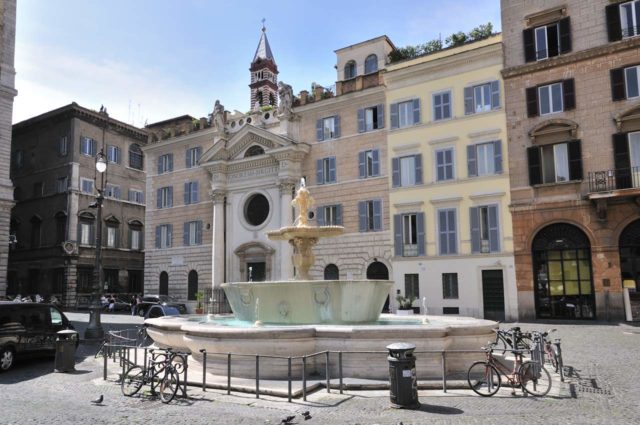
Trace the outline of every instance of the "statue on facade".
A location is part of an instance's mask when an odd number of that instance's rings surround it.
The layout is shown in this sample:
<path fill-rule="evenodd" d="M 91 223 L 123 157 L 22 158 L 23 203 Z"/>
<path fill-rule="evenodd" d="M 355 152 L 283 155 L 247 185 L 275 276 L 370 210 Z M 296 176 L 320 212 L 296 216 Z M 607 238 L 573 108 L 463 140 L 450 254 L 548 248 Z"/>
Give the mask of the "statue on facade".
<path fill-rule="evenodd" d="M 278 92 L 279 96 L 279 100 L 278 115 L 289 119 L 292 115 L 293 94 L 293 90 L 291 86 L 281 81 L 278 84 L 279 87 Z"/>
<path fill-rule="evenodd" d="M 224 106 L 219 102 L 221 101 L 217 100 L 215 102 L 212 118 L 213 127 L 217 130 L 223 133 L 225 132 L 225 121 L 226 123 Z"/>

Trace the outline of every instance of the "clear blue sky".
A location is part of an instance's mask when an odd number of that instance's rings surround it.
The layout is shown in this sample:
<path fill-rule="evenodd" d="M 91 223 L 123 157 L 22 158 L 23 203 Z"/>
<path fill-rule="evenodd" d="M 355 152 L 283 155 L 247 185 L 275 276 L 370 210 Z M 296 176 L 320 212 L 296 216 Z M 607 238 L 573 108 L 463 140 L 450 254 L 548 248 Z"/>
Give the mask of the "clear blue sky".
<path fill-rule="evenodd" d="M 190 0 L 19 0 L 17 8 L 16 63 L 16 86 L 18 93 L 14 105 L 14 123 L 75 101 L 81 105 L 96 110 L 104 103 L 112 117 L 138 126 L 185 114 L 205 116 L 212 111 L 215 99 L 219 99 L 228 110 L 248 111 L 249 107 L 249 66 L 259 39 L 262 18 L 266 19 L 267 35 L 280 72 L 279 79 L 292 85 L 295 93 L 309 88 L 312 82 L 327 86 L 336 81 L 334 50 L 381 35 L 387 34 L 397 47 L 417 44 L 458 31 L 467 31 L 480 24 L 492 22 L 496 30 L 500 29 L 499 0 L 421 0 L 369 1 L 246 0 L 240 1 Z"/>

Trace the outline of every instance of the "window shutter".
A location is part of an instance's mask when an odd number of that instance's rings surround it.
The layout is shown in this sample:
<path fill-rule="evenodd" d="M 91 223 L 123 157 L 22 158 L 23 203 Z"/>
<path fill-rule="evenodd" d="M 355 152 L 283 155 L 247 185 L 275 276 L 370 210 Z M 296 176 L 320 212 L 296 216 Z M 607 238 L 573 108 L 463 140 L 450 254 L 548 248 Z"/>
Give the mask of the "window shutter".
<path fill-rule="evenodd" d="M 582 164 L 581 151 L 581 140 L 575 140 L 567 143 L 569 163 L 569 180 L 582 180 L 583 176 Z"/>
<path fill-rule="evenodd" d="M 469 115 L 474 113 L 473 96 L 473 87 L 465 87 L 464 90 L 464 105 L 465 115 Z"/>
<path fill-rule="evenodd" d="M 121 199 L 121 188 L 119 187 L 115 187 L 114 190 L 114 197 L 117 199 Z"/>
<path fill-rule="evenodd" d="M 376 231 L 382 230 L 381 219 L 381 201 L 379 200 L 375 200 L 377 201 L 373 201 L 373 217 L 374 221 L 373 226 Z"/>
<path fill-rule="evenodd" d="M 449 237 L 448 243 L 449 253 L 453 254 L 457 253 L 457 237 L 456 214 L 456 210 L 452 209 L 447 212 L 447 221 L 449 233 L 448 234 L 448 239 Z"/>
<path fill-rule="evenodd" d="M 324 226 L 325 224 L 325 220 L 324 215 L 325 207 L 323 206 L 316 208 L 316 221 L 318 226 Z"/>
<path fill-rule="evenodd" d="M 444 254 L 448 253 L 447 244 L 447 235 L 446 230 L 447 228 L 446 223 L 447 217 L 446 210 L 438 210 L 438 221 L 439 243 L 439 248 L 440 254 Z"/>
<path fill-rule="evenodd" d="M 622 39 L 622 33 L 620 13 L 619 8 L 619 4 L 614 4 L 605 6 L 607 27 L 608 39 L 611 42 L 617 41 Z"/>
<path fill-rule="evenodd" d="M 190 154 L 191 150 L 189 149 L 187 149 L 185 159 L 186 157 L 186 162 L 185 164 L 186 168 L 191 168 L 192 166 L 191 156 Z"/>
<path fill-rule="evenodd" d="M 496 109 L 500 108 L 500 82 L 497 80 L 491 82 L 491 109 Z"/>
<path fill-rule="evenodd" d="M 503 170 L 502 165 L 502 155 L 501 142 L 502 141 L 498 140 L 493 142 L 494 144 L 494 169 L 496 174 L 501 174 Z"/>
<path fill-rule="evenodd" d="M 529 183 L 531 186 L 543 183 L 542 182 L 541 154 L 539 147 L 528 147 L 527 150 L 528 161 L 529 175 Z"/>
<path fill-rule="evenodd" d="M 400 185 L 400 159 L 398 158 L 392 158 L 392 186 L 395 187 L 399 187 Z"/>
<path fill-rule="evenodd" d="M 624 68 L 619 68 L 610 70 L 610 74 L 612 95 L 612 100 L 615 101 L 624 100 L 626 97 L 625 79 L 624 72 Z"/>
<path fill-rule="evenodd" d="M 338 138 L 341 137 L 341 132 L 340 117 L 341 116 L 338 115 L 334 116 L 334 138 Z"/>
<path fill-rule="evenodd" d="M 547 37 L 548 57 L 553 57 L 558 56 L 559 52 L 559 34 L 557 25 L 550 25 L 546 27 Z"/>
<path fill-rule="evenodd" d="M 563 81 L 563 90 L 564 110 L 566 111 L 575 109 L 575 95 L 574 78 L 568 79 Z"/>
<path fill-rule="evenodd" d="M 362 178 L 361 179 L 366 177 L 366 165 L 365 160 L 366 156 L 366 152 L 359 152 L 358 154 L 359 174 L 359 178 Z"/>
<path fill-rule="evenodd" d="M 318 119 L 316 125 L 316 129 L 317 141 L 323 141 L 324 139 L 324 134 L 323 121 L 322 119 Z"/>
<path fill-rule="evenodd" d="M 471 249 L 472 253 L 478 253 L 481 251 L 480 230 L 480 209 L 477 207 L 470 207 L 470 218 L 471 240 Z"/>
<path fill-rule="evenodd" d="M 336 174 L 336 157 L 330 157 L 329 160 L 329 173 L 328 182 L 334 183 L 337 181 Z"/>
<path fill-rule="evenodd" d="M 398 257 L 403 256 L 403 235 L 402 214 L 395 214 L 393 218 L 394 222 L 394 255 Z"/>
<path fill-rule="evenodd" d="M 337 206 L 336 204 L 336 225 L 342 226 L 342 207 L 339 203 Z"/>
<path fill-rule="evenodd" d="M 423 183 L 422 162 L 422 155 L 417 153 L 414 157 L 415 165 L 415 183 L 417 184 L 421 184 Z"/>
<path fill-rule="evenodd" d="M 156 226 L 155 245 L 156 249 L 160 249 L 161 247 L 161 226 Z"/>
<path fill-rule="evenodd" d="M 380 172 L 379 149 L 376 149 L 372 150 L 372 175 L 375 176 L 380 176 Z"/>
<path fill-rule="evenodd" d="M 183 229 L 183 246 L 189 246 L 189 233 L 190 223 L 185 221 Z"/>
<path fill-rule="evenodd" d="M 316 182 L 319 185 L 324 184 L 323 163 L 323 160 L 319 159 L 317 162 Z"/>
<path fill-rule="evenodd" d="M 95 222 L 89 226 L 89 244 L 95 246 L 96 244 L 96 226 L 101 226 L 101 223 Z"/>
<path fill-rule="evenodd" d="M 631 182 L 629 145 L 628 142 L 628 137 L 626 133 L 618 133 L 613 135 L 614 160 L 616 184 L 616 189 L 632 188 Z"/>
<path fill-rule="evenodd" d="M 525 62 L 531 62 L 536 60 L 535 38 L 534 33 L 534 28 L 524 29 L 523 32 L 524 50 L 525 58 Z"/>
<path fill-rule="evenodd" d="M 192 192 L 191 197 L 191 202 L 194 203 L 198 203 L 199 201 L 199 184 L 196 180 L 196 182 L 193 182 L 191 188 Z"/>
<path fill-rule="evenodd" d="M 425 226 L 425 222 L 424 213 L 416 213 L 416 227 L 418 252 L 418 256 L 424 256 L 426 253 Z"/>
<path fill-rule="evenodd" d="M 167 247 L 171 247 L 172 245 L 172 224 L 168 224 L 167 227 L 168 228 L 167 233 Z"/>
<path fill-rule="evenodd" d="M 365 132 L 365 110 L 361 108 L 362 109 L 358 109 L 357 114 L 358 130 L 359 134 Z"/>
<path fill-rule="evenodd" d="M 413 99 L 413 124 L 415 125 L 420 123 L 421 122 L 420 111 L 420 100 L 420 98 Z"/>
<path fill-rule="evenodd" d="M 200 220 L 196 222 L 196 243 L 197 245 L 201 245 L 202 243 L 202 232 L 203 222 Z"/>
<path fill-rule="evenodd" d="M 193 164 L 193 166 L 196 166 L 200 159 L 202 154 L 202 147 L 198 146 L 197 148 L 196 146 L 196 163 Z"/>
<path fill-rule="evenodd" d="M 158 189 L 157 190 L 157 194 L 156 198 L 157 202 L 157 207 L 158 209 L 162 208 L 162 188 Z"/>
<path fill-rule="evenodd" d="M 474 177 L 478 175 L 477 168 L 477 163 L 476 154 L 477 154 L 475 145 L 468 145 L 467 148 L 467 155 L 468 173 L 468 177 Z"/>
<path fill-rule="evenodd" d="M 390 106 L 390 123 L 391 129 L 397 129 L 399 126 L 398 105 L 398 103 L 392 103 Z"/>
<path fill-rule="evenodd" d="M 157 160 L 157 174 L 161 174 L 163 173 L 162 160 L 162 156 L 159 156 Z"/>
<path fill-rule="evenodd" d="M 90 145 L 91 153 L 92 156 L 96 156 L 97 154 L 97 143 L 95 140 L 91 139 Z"/>
<path fill-rule="evenodd" d="M 365 201 L 358 202 L 359 226 L 359 231 L 362 232 L 366 232 L 367 228 L 367 216 L 366 211 L 367 207 L 367 203 L 366 201 Z"/>
<path fill-rule="evenodd" d="M 526 89 L 526 95 L 527 113 L 528 117 L 534 117 L 538 115 L 538 87 L 530 87 Z"/>
<path fill-rule="evenodd" d="M 572 49 L 571 37 L 570 24 L 570 17 L 565 17 L 559 21 L 559 34 L 560 54 L 569 53 Z"/>
<path fill-rule="evenodd" d="M 191 203 L 190 200 L 191 200 L 190 183 L 188 182 L 186 183 L 184 183 L 184 204 L 187 205 Z"/>
<path fill-rule="evenodd" d="M 488 206 L 489 235 L 489 240 L 490 252 L 500 252 L 499 224 L 498 215 L 498 208 L 496 205 Z"/>
<path fill-rule="evenodd" d="M 377 118 L 377 129 L 385 128 L 385 124 L 384 119 L 385 121 L 384 112 L 384 104 L 380 104 L 376 106 Z"/>
<path fill-rule="evenodd" d="M 173 188 L 171 185 L 168 189 L 168 207 L 172 207 L 173 205 Z"/>

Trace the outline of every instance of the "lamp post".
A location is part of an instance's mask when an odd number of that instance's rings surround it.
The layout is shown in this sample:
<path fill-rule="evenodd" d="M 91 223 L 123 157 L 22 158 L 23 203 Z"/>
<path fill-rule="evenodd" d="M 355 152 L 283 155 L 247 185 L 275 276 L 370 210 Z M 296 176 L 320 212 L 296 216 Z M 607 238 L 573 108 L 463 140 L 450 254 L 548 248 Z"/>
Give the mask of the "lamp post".
<path fill-rule="evenodd" d="M 102 148 L 95 158 L 96 177 L 100 175 L 100 187 L 96 189 L 98 194 L 96 198 L 96 202 L 89 206 L 97 209 L 97 218 L 95 258 L 94 273 L 94 278 L 92 292 L 92 300 L 90 308 L 90 316 L 89 323 L 85 331 L 85 339 L 100 339 L 104 338 L 104 331 L 102 327 L 100 315 L 102 309 L 102 305 L 100 301 L 100 295 L 102 292 L 102 260 L 101 256 L 102 246 L 102 209 L 104 198 L 104 178 L 107 168 L 107 162 Z"/>

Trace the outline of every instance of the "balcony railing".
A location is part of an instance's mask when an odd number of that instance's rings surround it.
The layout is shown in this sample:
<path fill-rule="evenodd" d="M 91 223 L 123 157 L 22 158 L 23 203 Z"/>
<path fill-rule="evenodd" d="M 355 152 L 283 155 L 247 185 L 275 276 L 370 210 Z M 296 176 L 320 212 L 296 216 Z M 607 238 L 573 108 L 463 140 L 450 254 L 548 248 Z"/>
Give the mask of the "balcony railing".
<path fill-rule="evenodd" d="M 640 188 L 640 167 L 631 167 L 629 168 L 621 168 L 601 171 L 589 172 L 588 176 L 589 180 L 589 193 L 608 192 L 624 189 Z"/>

